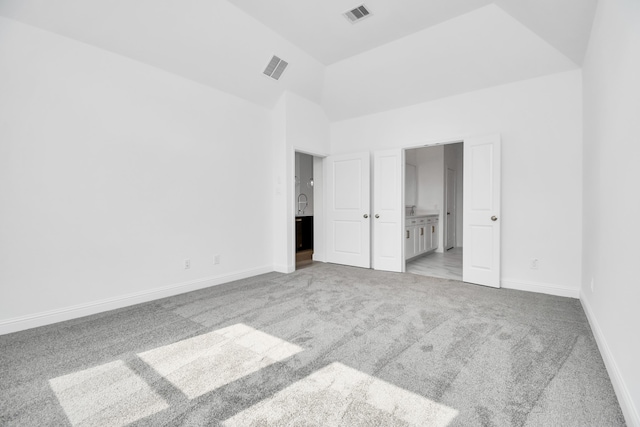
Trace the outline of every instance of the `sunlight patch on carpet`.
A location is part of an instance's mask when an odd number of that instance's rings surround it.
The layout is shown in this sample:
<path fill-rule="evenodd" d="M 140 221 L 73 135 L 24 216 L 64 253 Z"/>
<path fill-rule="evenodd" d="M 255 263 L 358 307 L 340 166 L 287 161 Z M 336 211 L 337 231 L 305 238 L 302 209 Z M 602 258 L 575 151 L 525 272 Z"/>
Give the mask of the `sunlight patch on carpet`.
<path fill-rule="evenodd" d="M 72 425 L 121 426 L 125 425 L 168 408 L 168 404 L 150 388 L 148 384 L 120 360 L 116 360 L 96 367 L 51 379 L 49 383 Z"/>
<path fill-rule="evenodd" d="M 259 370 L 303 351 L 300 347 L 241 323 L 138 354 L 140 358 L 188 397 L 192 399 L 242 378 Z"/>
<path fill-rule="evenodd" d="M 252 425 L 296 425 L 301 424 L 318 426 L 357 425 L 396 425 L 445 427 L 458 415 L 458 411 L 454 409 L 337 362 L 334 362 L 275 394 L 274 396 L 253 406 L 226 420 L 222 425 L 229 427 Z"/>

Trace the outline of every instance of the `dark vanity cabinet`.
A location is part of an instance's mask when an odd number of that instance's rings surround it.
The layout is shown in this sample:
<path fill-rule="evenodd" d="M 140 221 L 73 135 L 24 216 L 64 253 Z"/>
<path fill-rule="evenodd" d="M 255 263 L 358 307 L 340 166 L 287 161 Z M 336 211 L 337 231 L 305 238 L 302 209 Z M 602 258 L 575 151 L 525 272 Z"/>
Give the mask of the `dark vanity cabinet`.
<path fill-rule="evenodd" d="M 313 216 L 299 216 L 295 218 L 296 230 L 296 252 L 313 249 Z"/>

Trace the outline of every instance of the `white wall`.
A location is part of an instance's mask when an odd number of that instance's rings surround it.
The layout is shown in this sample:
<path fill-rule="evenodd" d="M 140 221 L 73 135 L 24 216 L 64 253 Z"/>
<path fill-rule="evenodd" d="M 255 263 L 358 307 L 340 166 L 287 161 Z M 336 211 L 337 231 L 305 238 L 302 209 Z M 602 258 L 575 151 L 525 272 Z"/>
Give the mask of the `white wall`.
<path fill-rule="evenodd" d="M 213 284 L 199 280 L 212 278 L 218 281 L 272 270 L 272 181 L 266 178 L 273 174 L 271 157 L 272 112 L 243 100 L 143 64 L 35 28 L 0 18 L 0 193 L 1 201 L 0 218 L 0 333 L 165 295 Z M 190 286 L 149 294 L 156 289 L 191 282 Z M 183 259 L 191 259 L 191 270 L 183 270 Z M 221 264 L 213 265 L 213 254 L 221 254 Z M 52 316 L 35 319 L 31 317 L 48 312 Z M 93 303 L 103 301 L 106 305 L 87 307 Z M 79 311 L 64 312 L 75 306 Z M 118 300 L 136 294 L 134 299 Z"/>
<path fill-rule="evenodd" d="M 275 207 L 273 212 L 274 264 L 275 270 L 281 272 L 292 272 L 295 268 L 295 226 L 294 219 L 296 210 L 295 175 L 295 152 L 297 151 L 321 157 L 329 154 L 329 122 L 321 107 L 317 104 L 292 93 L 285 92 L 274 109 L 274 115 L 275 143 L 272 155 L 274 160 L 274 174 L 276 189 Z M 320 239 L 324 238 L 323 232 L 315 225 L 323 221 L 322 212 L 316 210 L 314 221 L 314 245 Z M 319 192 L 315 191 L 315 202 L 318 202 Z"/>
<path fill-rule="evenodd" d="M 580 286 L 581 262 L 582 156 L 581 71 L 570 71 L 496 87 L 331 124 L 331 149 L 336 154 L 362 150 L 421 146 L 436 141 L 459 141 L 466 135 L 501 133 L 503 142 L 502 175 L 502 285 L 577 297 Z M 539 258 L 539 270 L 530 269 L 529 264 L 531 258 Z"/>
<path fill-rule="evenodd" d="M 294 261 L 294 253 L 290 253 L 288 249 L 289 242 L 295 239 L 294 229 L 288 223 L 293 220 L 293 215 L 290 211 L 295 209 L 293 190 L 288 181 L 288 171 L 289 163 L 295 162 L 294 153 L 290 148 L 287 139 L 287 98 L 284 94 L 279 100 L 273 110 L 272 117 L 273 146 L 271 157 L 273 164 L 273 184 L 275 188 L 272 213 L 273 223 L 271 227 L 273 243 L 273 263 L 275 271 L 286 272 L 293 271 Z"/>
<path fill-rule="evenodd" d="M 640 3 L 636 0 L 608 0 L 599 2 L 591 38 L 584 65 L 584 184 L 583 261 L 581 298 L 588 315 L 629 426 L 640 426 L 640 342 L 637 338 L 640 321 L 640 290 L 637 267 L 639 251 L 640 229 L 638 220 L 640 216 L 640 169 L 638 164 L 640 159 L 640 80 Z"/>
<path fill-rule="evenodd" d="M 417 150 L 415 149 L 405 150 L 405 162 L 412 165 L 416 166 L 416 156 Z"/>

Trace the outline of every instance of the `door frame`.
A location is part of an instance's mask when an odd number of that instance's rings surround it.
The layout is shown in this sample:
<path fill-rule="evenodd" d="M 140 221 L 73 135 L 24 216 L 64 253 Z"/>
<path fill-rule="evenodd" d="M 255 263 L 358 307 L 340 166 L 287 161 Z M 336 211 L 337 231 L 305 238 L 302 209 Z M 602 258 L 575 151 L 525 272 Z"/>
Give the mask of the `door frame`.
<path fill-rule="evenodd" d="M 295 229 L 295 215 L 297 202 L 295 192 L 295 154 L 300 153 L 309 155 L 313 157 L 314 171 L 314 184 L 313 188 L 314 208 L 314 251 L 313 260 L 324 261 L 324 246 L 325 238 L 324 231 L 325 227 L 324 200 L 324 159 L 328 155 L 313 152 L 305 149 L 301 149 L 294 146 L 288 152 L 286 181 L 287 185 L 287 236 L 288 272 L 295 271 L 296 240 Z M 320 175 L 316 177 L 317 165 L 319 159 L 320 168 Z M 316 246 L 322 247 L 322 251 L 316 256 Z"/>
<path fill-rule="evenodd" d="M 434 140 L 429 142 L 418 145 L 412 146 L 406 146 L 402 148 L 403 152 L 403 158 L 404 160 L 402 166 L 403 170 L 402 173 L 405 177 L 406 151 L 409 150 L 422 148 L 426 148 L 443 145 L 447 145 L 459 143 L 463 143 L 463 151 L 464 149 L 464 136 L 459 138 L 450 138 L 438 140 Z M 404 209 L 405 203 L 405 198 L 404 191 L 405 185 L 405 181 L 403 178 L 402 183 L 402 204 Z M 406 227 L 406 215 L 402 215 L 402 226 L 401 230 L 404 230 Z M 406 259 L 402 267 L 402 272 L 406 274 Z M 403 260 L 405 257 L 405 248 L 403 243 L 402 248 L 402 254 Z M 444 229 L 444 224 L 442 224 L 442 229 Z M 440 234 L 444 233 L 441 229 Z M 444 244 L 444 237 L 443 239 L 443 246 Z M 403 236 L 401 234 L 401 239 Z M 443 205 L 443 209 L 445 208 Z M 464 251 L 463 256 L 464 258 Z"/>
<path fill-rule="evenodd" d="M 488 136 L 487 134 L 481 134 L 477 135 L 467 135 L 459 137 L 432 140 L 418 145 L 406 146 L 402 148 L 403 152 L 403 157 L 405 160 L 402 164 L 402 173 L 405 177 L 406 150 L 452 144 L 459 143 L 463 143 L 463 157 L 464 155 L 466 145 L 465 140 L 467 139 Z M 406 226 L 405 219 L 406 221 L 406 215 L 402 215 L 402 230 L 404 230 Z M 402 199 L 403 207 L 405 206 L 404 189 L 404 181 L 403 179 L 402 194 Z M 405 250 L 404 243 L 401 247 L 403 259 L 405 257 Z M 402 272 L 406 273 L 406 260 L 403 264 Z M 467 166 L 466 161 L 463 165 L 463 176 L 465 173 L 465 169 Z M 499 273 L 500 278 L 498 287 L 501 287 L 501 270 Z M 464 216 L 466 207 L 464 205 L 461 214 Z M 501 134 L 498 132 L 489 135 L 498 135 L 501 139 Z M 400 234 L 399 238 L 402 239 L 404 235 Z M 463 250 L 463 264 L 464 262 L 464 248 Z M 463 194 L 464 192 L 464 179 L 463 181 Z M 503 240 L 501 233 L 500 240 Z M 501 241 L 499 246 L 502 246 Z M 444 244 L 444 237 L 443 239 L 443 246 Z"/>
<path fill-rule="evenodd" d="M 447 214 L 443 215 L 444 220 L 443 253 L 448 250 L 447 246 L 451 244 L 449 241 L 449 232 L 452 227 L 453 243 L 451 248 L 454 248 L 457 240 L 457 230 L 456 226 L 457 220 L 457 170 L 446 167 L 444 173 L 445 173 L 444 184 L 444 193 L 445 197 L 444 204 L 444 210 Z M 452 209 L 449 211 L 449 190 L 451 186 L 453 189 Z M 453 172 L 451 183 L 449 179 L 449 171 Z"/>

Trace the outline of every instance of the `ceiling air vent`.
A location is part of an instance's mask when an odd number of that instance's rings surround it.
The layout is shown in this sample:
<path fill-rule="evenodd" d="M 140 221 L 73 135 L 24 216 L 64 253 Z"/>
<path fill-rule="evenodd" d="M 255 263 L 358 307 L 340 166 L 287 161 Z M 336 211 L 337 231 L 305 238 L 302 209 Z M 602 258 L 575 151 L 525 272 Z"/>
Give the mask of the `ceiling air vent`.
<path fill-rule="evenodd" d="M 266 75 L 276 80 L 280 78 L 285 69 L 288 65 L 288 63 L 274 55 L 267 66 L 263 72 Z"/>
<path fill-rule="evenodd" d="M 346 12 L 343 14 L 351 23 L 355 23 L 360 21 L 370 16 L 371 16 L 371 12 L 364 6 L 366 5 L 361 5 L 351 10 Z"/>

